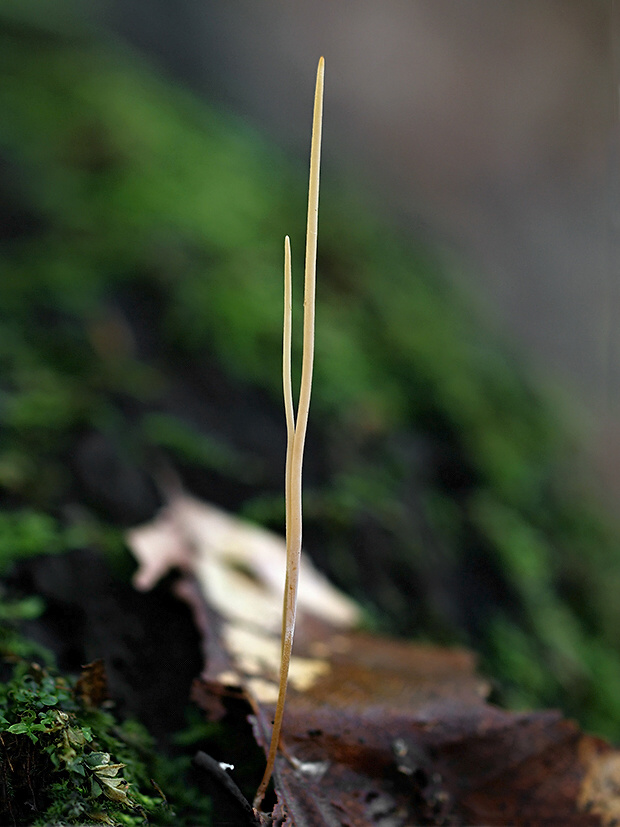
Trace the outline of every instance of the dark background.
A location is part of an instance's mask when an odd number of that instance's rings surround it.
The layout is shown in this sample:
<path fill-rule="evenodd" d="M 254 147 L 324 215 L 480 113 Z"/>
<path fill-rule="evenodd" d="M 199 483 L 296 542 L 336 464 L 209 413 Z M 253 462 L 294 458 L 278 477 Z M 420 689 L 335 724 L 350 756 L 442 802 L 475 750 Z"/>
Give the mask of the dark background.
<path fill-rule="evenodd" d="M 92 16 L 155 58 L 164 72 L 254 123 L 302 161 L 308 145 L 308 70 L 323 53 L 327 67 L 325 159 L 327 172 L 356 182 L 361 198 L 373 203 L 414 236 L 431 237 L 451 259 L 451 270 L 476 290 L 495 322 L 512 334 L 547 385 L 562 395 L 597 456 L 607 488 L 620 486 L 619 442 L 617 427 L 620 362 L 617 333 L 620 299 L 618 294 L 620 187 L 618 180 L 618 4 L 580 0 L 475 0 L 465 3 L 449 0 L 269 3 L 234 0 L 211 2 L 156 0 L 130 4 L 103 0 L 91 6 Z"/>

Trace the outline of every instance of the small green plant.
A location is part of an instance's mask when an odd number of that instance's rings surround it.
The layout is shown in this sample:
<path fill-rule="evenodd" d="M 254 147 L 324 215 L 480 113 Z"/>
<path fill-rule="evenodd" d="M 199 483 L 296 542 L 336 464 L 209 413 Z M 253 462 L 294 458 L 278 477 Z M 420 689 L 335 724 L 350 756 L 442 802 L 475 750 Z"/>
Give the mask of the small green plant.
<path fill-rule="evenodd" d="M 284 404 L 287 430 L 287 442 L 285 476 L 286 526 L 287 563 L 283 605 L 281 658 L 278 697 L 266 768 L 254 800 L 254 808 L 259 810 L 272 774 L 280 739 L 295 626 L 299 571 L 302 541 L 302 471 L 304 446 L 308 420 L 313 368 L 319 185 L 324 77 L 324 60 L 321 56 L 318 64 L 315 92 L 311 146 L 304 282 L 304 305 L 302 371 L 297 416 L 295 417 L 292 389 L 291 368 L 292 312 L 292 280 L 290 238 L 285 236 L 284 275 L 283 371 Z"/>
<path fill-rule="evenodd" d="M 75 687 L 66 679 L 35 663 L 19 661 L 11 679 L 0 686 L 0 743 L 2 775 L 0 782 L 4 790 L 3 815 L 14 823 L 22 822 L 24 807 L 33 814 L 44 813 L 43 822 L 50 821 L 49 807 L 53 809 L 53 819 L 69 823 L 82 823 L 93 821 L 109 824 L 120 824 L 120 813 L 139 816 L 134 823 L 142 823 L 146 817 L 146 808 L 153 810 L 156 800 L 133 791 L 131 781 L 125 776 L 126 763 L 112 756 L 110 749 L 115 722 L 110 714 L 96 709 L 89 709 L 80 701 Z"/>
<path fill-rule="evenodd" d="M 110 712 L 93 703 L 80 680 L 69 679 L 34 662 L 18 659 L 10 679 L 0 686 L 0 823 L 44 825 L 57 824 L 99 824 L 124 826 L 181 824 L 158 785 L 151 781 L 152 774 L 158 776 L 165 787 L 173 775 L 155 755 L 151 738 L 145 730 L 134 722 L 119 723 Z M 190 801 L 187 795 L 180 805 L 187 805 L 192 817 L 206 824 L 209 816 L 205 802 Z M 179 778 L 185 767 L 175 766 L 174 771 Z"/>

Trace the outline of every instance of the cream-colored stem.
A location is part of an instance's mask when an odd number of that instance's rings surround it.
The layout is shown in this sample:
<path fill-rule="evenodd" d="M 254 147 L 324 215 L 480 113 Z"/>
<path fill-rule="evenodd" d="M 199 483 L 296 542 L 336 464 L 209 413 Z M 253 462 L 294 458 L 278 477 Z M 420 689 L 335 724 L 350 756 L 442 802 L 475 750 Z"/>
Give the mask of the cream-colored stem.
<path fill-rule="evenodd" d="M 291 360 L 292 338 L 292 276 L 290 238 L 286 235 L 284 251 L 284 311 L 283 334 L 283 385 L 285 414 L 287 437 L 285 475 L 285 518 L 287 549 L 287 562 L 282 621 L 281 643 L 282 647 L 281 666 L 285 662 L 284 653 L 287 628 L 289 581 L 289 573 L 288 554 L 291 526 L 290 512 L 291 504 L 291 489 L 293 450 L 295 431 L 295 419 L 292 390 Z"/>
<path fill-rule="evenodd" d="M 254 808 L 259 809 L 272 774 L 280 738 L 295 626 L 298 583 L 302 541 L 302 476 L 303 454 L 308 420 L 313 367 L 318 219 L 319 182 L 321 147 L 324 71 L 324 61 L 321 57 L 318 65 L 314 104 L 310 165 L 304 284 L 304 308 L 302 366 L 299 401 L 296 422 L 293 409 L 290 364 L 291 338 L 291 313 L 287 306 L 287 296 L 290 302 L 291 287 L 290 246 L 285 240 L 285 297 L 283 359 L 283 377 L 287 434 L 287 453 L 285 477 L 287 564 L 283 606 L 282 641 L 278 696 L 266 769 L 254 800 Z"/>
<path fill-rule="evenodd" d="M 290 237 L 286 235 L 284 245 L 284 309 L 283 332 L 283 385 L 285 416 L 287 435 L 285 479 L 285 498 L 287 505 L 290 500 L 289 488 L 290 480 L 290 468 L 292 457 L 292 448 L 295 429 L 295 419 L 293 402 L 291 369 L 292 313 L 292 278 Z"/>

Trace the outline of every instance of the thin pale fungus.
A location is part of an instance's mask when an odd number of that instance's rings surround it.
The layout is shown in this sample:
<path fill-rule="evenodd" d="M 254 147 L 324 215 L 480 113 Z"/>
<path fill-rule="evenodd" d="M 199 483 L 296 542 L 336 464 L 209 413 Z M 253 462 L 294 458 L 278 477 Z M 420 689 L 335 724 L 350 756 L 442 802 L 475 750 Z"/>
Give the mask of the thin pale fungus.
<path fill-rule="evenodd" d="M 254 800 L 254 808 L 259 809 L 272 775 L 280 739 L 295 626 L 299 572 L 302 542 L 302 471 L 304 446 L 307 428 L 313 371 L 319 186 L 324 76 L 324 60 L 321 56 L 317 69 L 311 146 L 304 282 L 304 301 L 302 367 L 297 417 L 294 412 L 291 373 L 292 307 L 292 282 L 290 238 L 285 237 L 283 352 L 283 384 L 287 439 L 285 478 L 287 567 L 283 605 L 281 657 L 278 696 L 266 768 Z"/>

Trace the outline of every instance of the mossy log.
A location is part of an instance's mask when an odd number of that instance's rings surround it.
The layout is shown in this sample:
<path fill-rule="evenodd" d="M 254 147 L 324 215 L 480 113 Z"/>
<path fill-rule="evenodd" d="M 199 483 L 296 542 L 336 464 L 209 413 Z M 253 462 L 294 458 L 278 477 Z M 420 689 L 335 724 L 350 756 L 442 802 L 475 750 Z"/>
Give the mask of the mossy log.
<path fill-rule="evenodd" d="M 281 236 L 292 227 L 303 227 L 305 174 L 244 125 L 159 79 L 136 57 L 92 32 L 1 10 L 0 53 L 5 69 L 0 90 L 0 210 L 2 214 L 0 262 L 0 497 L 0 559 L 5 568 L 19 556 L 79 546 L 84 539 L 114 547 L 114 528 L 152 517 L 160 502 L 156 480 L 163 465 L 173 466 L 194 493 L 277 528 L 283 523 L 284 420 L 281 408 Z M 620 558 L 618 537 L 571 478 L 573 441 L 544 391 L 535 387 L 518 360 L 430 251 L 405 240 L 368 214 L 327 175 L 323 188 L 314 397 L 306 461 L 306 548 L 318 565 L 368 609 L 370 623 L 403 635 L 466 643 L 478 649 L 503 701 L 520 705 L 557 705 L 598 733 L 620 736 Z"/>

